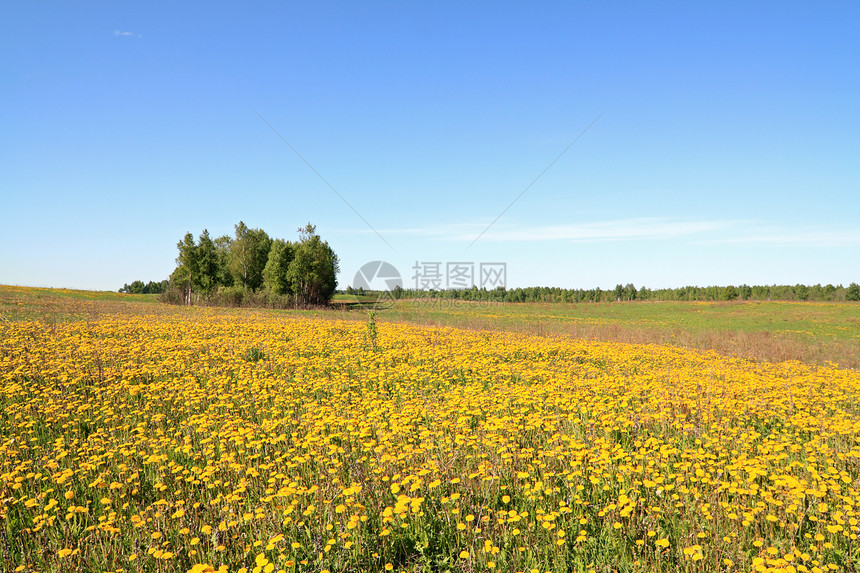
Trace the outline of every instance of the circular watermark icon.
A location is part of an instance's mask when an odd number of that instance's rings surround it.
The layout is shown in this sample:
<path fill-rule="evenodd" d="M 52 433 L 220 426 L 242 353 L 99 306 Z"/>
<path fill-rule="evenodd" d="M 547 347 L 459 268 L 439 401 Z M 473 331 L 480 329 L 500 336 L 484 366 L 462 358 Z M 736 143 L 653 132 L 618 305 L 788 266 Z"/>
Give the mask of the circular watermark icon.
<path fill-rule="evenodd" d="M 385 261 L 371 261 L 362 265 L 355 274 L 352 287 L 357 293 L 370 297 L 364 301 L 382 308 L 389 308 L 393 306 L 394 300 L 391 293 L 394 289 L 403 287 L 403 280 L 397 268 Z"/>

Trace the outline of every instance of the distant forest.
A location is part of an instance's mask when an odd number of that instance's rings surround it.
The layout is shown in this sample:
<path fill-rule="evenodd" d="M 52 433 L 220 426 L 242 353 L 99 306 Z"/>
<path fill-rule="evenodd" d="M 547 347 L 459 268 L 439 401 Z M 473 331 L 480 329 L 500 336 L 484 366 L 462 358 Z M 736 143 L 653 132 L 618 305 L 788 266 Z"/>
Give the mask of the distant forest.
<path fill-rule="evenodd" d="M 235 227 L 234 238 L 226 235 L 212 239 L 205 228 L 196 240 L 189 231 L 177 245 L 176 267 L 169 279 L 158 282 L 137 280 L 123 286 L 118 292 L 136 294 L 158 294 L 163 301 L 176 304 L 208 304 L 232 306 L 265 306 L 281 308 L 329 304 L 337 288 L 338 258 L 329 245 L 318 236 L 315 226 L 310 224 L 298 230 L 299 240 L 295 242 L 271 238 L 264 230 L 248 228 L 241 220 Z M 470 289 L 419 290 L 397 287 L 389 294 L 396 299 L 431 298 L 512 303 L 525 302 L 578 303 L 625 301 L 723 301 L 744 300 L 767 301 L 860 301 L 860 285 L 852 282 L 848 287 L 828 285 L 713 286 L 652 289 L 619 284 L 613 289 L 565 289 L 557 287 L 529 287 L 482 289 L 474 286 Z M 365 295 L 365 290 L 348 287 L 341 292 L 350 295 Z"/>
<path fill-rule="evenodd" d="M 390 295 L 396 299 L 433 298 L 501 302 L 539 302 L 574 303 L 624 301 L 717 301 L 750 300 L 766 301 L 770 300 L 793 301 L 860 301 L 860 286 L 852 282 L 849 287 L 817 284 L 813 286 L 799 285 L 747 286 L 711 286 L 705 287 L 691 286 L 661 289 L 637 288 L 632 284 L 618 285 L 612 290 L 592 289 L 566 289 L 554 287 L 497 288 L 489 290 L 475 287 L 469 289 L 423 290 L 395 288 Z M 344 291 L 348 294 L 365 294 L 363 290 L 349 287 Z"/>
<path fill-rule="evenodd" d="M 328 244 L 319 237 L 314 226 L 310 224 L 298 230 L 300 239 L 296 243 L 271 237 L 261 229 L 250 229 L 241 220 L 235 227 L 234 238 L 226 235 L 212 239 L 205 228 L 196 240 L 189 231 L 177 244 L 178 254 L 175 269 L 168 280 L 157 283 L 138 281 L 126 285 L 119 291 L 138 294 L 158 293 L 162 301 L 177 304 L 207 304 L 233 306 L 258 306 L 281 307 L 326 305 L 335 293 L 339 259 Z"/>
<path fill-rule="evenodd" d="M 166 279 L 159 282 L 149 281 L 147 284 L 140 280 L 135 280 L 130 284 L 126 283 L 118 292 L 132 294 L 160 294 L 166 291 L 169 287 L 169 280 Z"/>

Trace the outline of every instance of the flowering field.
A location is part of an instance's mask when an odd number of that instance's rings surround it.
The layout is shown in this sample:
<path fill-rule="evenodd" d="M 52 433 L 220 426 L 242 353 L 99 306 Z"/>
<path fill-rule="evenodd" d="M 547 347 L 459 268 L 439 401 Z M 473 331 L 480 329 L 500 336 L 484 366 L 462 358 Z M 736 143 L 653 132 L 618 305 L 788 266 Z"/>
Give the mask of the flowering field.
<path fill-rule="evenodd" d="M 854 571 L 860 556 L 857 537 L 860 499 L 860 372 L 795 363 L 757 363 L 663 346 L 578 341 L 570 338 L 329 319 L 286 314 L 216 312 L 198 309 L 152 313 L 143 304 L 138 311 L 50 323 L 43 321 L 0 322 L 0 562 L 4 571 L 205 571 L 208 567 L 234 572 L 321 571 Z"/>

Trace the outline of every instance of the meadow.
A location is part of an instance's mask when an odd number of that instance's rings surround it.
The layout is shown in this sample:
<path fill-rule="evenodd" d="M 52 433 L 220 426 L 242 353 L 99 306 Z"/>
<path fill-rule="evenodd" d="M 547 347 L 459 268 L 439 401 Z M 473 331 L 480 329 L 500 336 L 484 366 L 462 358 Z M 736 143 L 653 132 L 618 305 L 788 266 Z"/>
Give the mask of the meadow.
<path fill-rule="evenodd" d="M 793 360 L 822 365 L 834 364 L 853 369 L 860 369 L 860 304 L 849 302 L 799 302 L 777 301 L 591 303 L 536 303 L 500 304 L 443 299 L 399 301 L 383 314 L 387 319 L 425 324 L 520 332 L 526 334 L 565 335 L 596 340 L 661 344 L 717 351 L 730 355 L 772 362 Z"/>
<path fill-rule="evenodd" d="M 564 322 L 517 316 L 527 308 L 421 310 L 442 317 L 170 307 L 132 296 L 0 288 L 0 563 L 5 571 L 855 571 L 860 557 L 860 371 L 807 361 L 764 362 L 671 344 L 586 340 L 550 326 L 534 332 L 529 325 Z"/>

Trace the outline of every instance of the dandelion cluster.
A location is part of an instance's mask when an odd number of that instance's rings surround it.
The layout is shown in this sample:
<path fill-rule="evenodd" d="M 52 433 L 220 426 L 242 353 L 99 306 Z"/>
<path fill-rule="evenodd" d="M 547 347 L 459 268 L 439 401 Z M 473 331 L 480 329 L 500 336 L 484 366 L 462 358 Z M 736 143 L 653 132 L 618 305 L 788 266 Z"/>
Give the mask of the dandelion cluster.
<path fill-rule="evenodd" d="M 31 321 L 0 323 L 0 551 L 4 571 L 224 571 L 250 573 L 306 571 L 784 571 L 850 570 L 858 560 L 860 372 L 795 363 L 764 364 L 665 346 L 585 342 L 568 338 L 379 323 L 372 344 L 361 322 L 278 314 L 240 314 L 193 309 L 168 313 L 111 315 L 59 324 Z"/>

